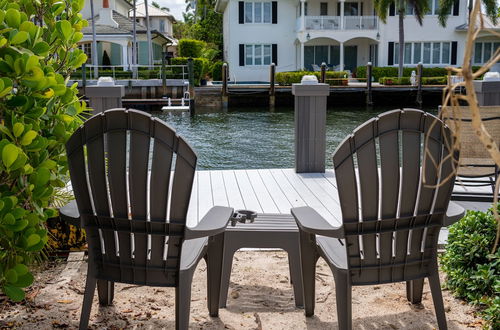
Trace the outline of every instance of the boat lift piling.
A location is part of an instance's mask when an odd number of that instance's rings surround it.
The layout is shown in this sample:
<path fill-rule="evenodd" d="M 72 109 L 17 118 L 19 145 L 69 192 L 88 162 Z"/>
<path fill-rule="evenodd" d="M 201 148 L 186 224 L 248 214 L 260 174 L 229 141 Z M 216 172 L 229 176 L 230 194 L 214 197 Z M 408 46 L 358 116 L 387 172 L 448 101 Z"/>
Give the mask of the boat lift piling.
<path fill-rule="evenodd" d="M 416 101 L 417 105 L 421 110 L 423 105 L 422 90 L 422 82 L 423 70 L 423 66 L 422 62 L 419 62 L 417 66 L 417 94 Z"/>
<path fill-rule="evenodd" d="M 325 62 L 322 62 L 320 69 L 320 83 L 323 83 L 323 85 L 326 81 L 326 70 L 327 66 Z"/>
<path fill-rule="evenodd" d="M 372 107 L 373 105 L 372 92 L 372 63 L 370 62 L 368 62 L 366 68 L 366 83 L 367 87 L 366 92 L 366 103 L 367 107 Z"/>
<path fill-rule="evenodd" d="M 222 68 L 222 110 L 225 112 L 229 111 L 228 110 L 228 67 L 227 63 L 223 63 Z"/>
<path fill-rule="evenodd" d="M 274 112 L 275 108 L 275 83 L 276 67 L 275 63 L 271 63 L 270 68 L 270 79 L 269 98 L 269 107 L 271 112 Z"/>
<path fill-rule="evenodd" d="M 193 60 L 190 56 L 187 61 L 188 70 L 189 90 L 189 98 L 190 98 L 189 102 L 189 106 L 190 114 L 193 116 L 195 113 L 195 99 L 194 78 L 194 67 Z"/>

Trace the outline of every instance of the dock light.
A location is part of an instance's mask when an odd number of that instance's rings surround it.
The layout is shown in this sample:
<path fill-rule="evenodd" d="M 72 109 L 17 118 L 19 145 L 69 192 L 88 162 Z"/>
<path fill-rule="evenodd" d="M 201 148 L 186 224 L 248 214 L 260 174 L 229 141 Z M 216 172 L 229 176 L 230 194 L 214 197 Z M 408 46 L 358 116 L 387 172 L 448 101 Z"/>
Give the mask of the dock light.
<path fill-rule="evenodd" d="M 381 33 L 377 32 L 376 37 L 377 40 L 381 39 L 380 38 L 380 34 Z"/>
<path fill-rule="evenodd" d="M 306 38 L 308 41 L 312 38 L 311 37 L 309 33 L 307 33 Z"/>

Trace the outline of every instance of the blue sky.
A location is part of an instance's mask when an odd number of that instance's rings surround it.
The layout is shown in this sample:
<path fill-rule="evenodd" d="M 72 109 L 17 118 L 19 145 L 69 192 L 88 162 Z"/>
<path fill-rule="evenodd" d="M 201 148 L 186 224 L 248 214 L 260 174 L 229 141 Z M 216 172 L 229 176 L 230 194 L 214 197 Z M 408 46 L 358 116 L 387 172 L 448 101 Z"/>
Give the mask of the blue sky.
<path fill-rule="evenodd" d="M 165 6 L 169 8 L 170 8 L 170 12 L 177 20 L 182 21 L 182 12 L 184 12 L 186 5 L 185 0 L 156 0 L 162 7 Z M 149 0 L 148 3 L 152 3 L 152 0 Z"/>

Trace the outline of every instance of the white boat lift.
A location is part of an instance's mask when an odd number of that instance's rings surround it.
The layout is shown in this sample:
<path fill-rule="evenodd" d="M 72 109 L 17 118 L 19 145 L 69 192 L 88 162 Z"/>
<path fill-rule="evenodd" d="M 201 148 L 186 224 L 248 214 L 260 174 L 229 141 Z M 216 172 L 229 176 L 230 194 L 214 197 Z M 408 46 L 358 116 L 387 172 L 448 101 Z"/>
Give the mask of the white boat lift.
<path fill-rule="evenodd" d="M 178 112 L 189 111 L 190 109 L 190 95 L 188 91 L 186 91 L 181 99 L 175 99 L 167 98 L 168 105 L 162 107 L 162 111 L 165 112 Z"/>

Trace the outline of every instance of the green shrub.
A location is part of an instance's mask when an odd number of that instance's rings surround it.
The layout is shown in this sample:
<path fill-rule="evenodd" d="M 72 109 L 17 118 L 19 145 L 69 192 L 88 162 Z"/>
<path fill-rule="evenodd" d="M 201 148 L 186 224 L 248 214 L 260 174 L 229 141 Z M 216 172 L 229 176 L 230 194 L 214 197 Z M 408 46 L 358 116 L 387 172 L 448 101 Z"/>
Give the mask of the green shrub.
<path fill-rule="evenodd" d="M 207 45 L 204 41 L 189 39 L 181 39 L 178 43 L 178 47 L 179 57 L 187 57 L 198 58 L 202 57 L 203 50 L 207 47 Z"/>
<path fill-rule="evenodd" d="M 25 298 L 24 288 L 32 284 L 33 277 L 28 268 L 38 257 L 48 240 L 45 220 L 57 216 L 57 211 L 53 206 L 57 190 L 65 187 L 67 179 L 67 163 L 64 146 L 70 135 L 81 123 L 80 114 L 87 109 L 85 103 L 80 101 L 76 84 L 67 88 L 66 79 L 70 73 L 86 62 L 87 56 L 75 46 L 83 36 L 80 30 L 88 24 L 79 13 L 85 2 L 80 0 L 68 0 L 64 2 L 55 2 L 51 0 L 0 1 L 0 203 L 0 286 L 3 292 L 15 302 Z M 33 24 L 43 19 L 41 26 Z"/>
<path fill-rule="evenodd" d="M 195 85 L 200 86 L 200 81 L 205 75 L 207 71 L 208 65 L 208 60 L 201 58 L 193 58 L 193 63 L 194 75 Z M 171 65 L 187 65 L 188 58 L 183 57 L 171 58 Z M 173 68 L 174 74 L 179 76 L 182 75 L 182 68 Z"/>
<path fill-rule="evenodd" d="M 279 85 L 288 86 L 294 83 L 300 83 L 303 76 L 306 75 L 315 75 L 319 81 L 321 73 L 320 72 L 300 71 L 292 71 L 290 72 L 280 72 L 276 73 L 276 81 Z M 343 78 L 347 78 L 347 72 L 341 71 L 326 71 L 326 83 L 327 83 L 333 86 L 336 85 L 347 85 L 348 80 Z"/>
<path fill-rule="evenodd" d="M 378 79 L 380 84 L 391 86 L 389 85 L 411 85 L 410 77 L 404 77 L 400 78 L 396 77 L 382 77 Z M 442 76 L 438 77 L 423 77 L 422 80 L 422 84 L 425 85 L 443 85 L 447 84 L 447 76 Z"/>
<path fill-rule="evenodd" d="M 224 62 L 220 61 L 216 61 L 211 67 L 210 74 L 211 78 L 215 81 L 221 81 L 222 79 L 222 67 Z"/>
<path fill-rule="evenodd" d="M 493 329 L 500 329 L 500 250 L 493 255 L 491 253 L 496 235 L 497 223 L 490 208 L 488 212 L 468 211 L 465 217 L 449 228 L 449 234 L 445 252 L 441 258 L 441 265 L 447 276 L 445 284 L 455 295 L 481 307 L 481 313 Z"/>
<path fill-rule="evenodd" d="M 380 78 L 385 77 L 398 77 L 398 67 L 372 67 L 372 76 L 374 77 L 374 81 L 379 81 Z M 423 77 L 438 77 L 447 76 L 448 72 L 447 72 L 446 68 L 440 67 L 429 67 L 423 66 Z M 366 78 L 366 66 L 359 66 L 356 70 L 356 77 L 361 78 Z M 410 77 L 412 71 L 418 72 L 416 66 L 414 67 L 405 67 L 403 71 L 403 77 Z M 481 66 L 473 66 L 472 68 L 473 72 L 477 71 Z"/>

